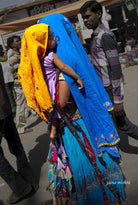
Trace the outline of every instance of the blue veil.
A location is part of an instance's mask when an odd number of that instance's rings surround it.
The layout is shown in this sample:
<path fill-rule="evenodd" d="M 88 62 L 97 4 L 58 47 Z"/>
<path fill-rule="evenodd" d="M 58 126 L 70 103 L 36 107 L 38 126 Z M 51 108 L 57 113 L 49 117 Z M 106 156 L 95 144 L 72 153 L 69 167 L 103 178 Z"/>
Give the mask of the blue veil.
<path fill-rule="evenodd" d="M 44 23 L 50 25 L 52 31 L 56 38 L 57 46 L 56 53 L 63 62 L 67 64 L 79 75 L 82 80 L 84 85 L 84 89 L 79 90 L 77 85 L 74 80 L 70 77 L 64 74 L 64 76 L 67 82 L 74 99 L 78 107 L 94 145 L 98 156 L 100 156 L 104 151 L 111 152 L 109 153 L 115 157 L 118 157 L 118 152 L 114 146 L 119 140 L 118 136 L 115 129 L 114 125 L 109 114 L 107 110 L 113 109 L 113 106 L 105 90 L 86 53 L 72 25 L 68 19 L 64 16 L 60 14 L 51 14 L 39 20 L 37 23 Z M 108 147 L 112 145 L 112 152 Z"/>

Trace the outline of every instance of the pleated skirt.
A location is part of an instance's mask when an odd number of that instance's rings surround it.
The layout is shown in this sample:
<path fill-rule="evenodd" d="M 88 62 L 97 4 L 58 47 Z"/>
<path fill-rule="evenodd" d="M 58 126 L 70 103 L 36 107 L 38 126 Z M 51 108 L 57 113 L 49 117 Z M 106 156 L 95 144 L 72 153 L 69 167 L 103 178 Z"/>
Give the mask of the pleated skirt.
<path fill-rule="evenodd" d="M 91 138 L 82 119 L 78 119 L 77 122 L 85 133 L 88 139 L 95 154 L 96 158 L 96 163 L 100 171 L 106 179 L 106 183 L 100 183 L 97 173 L 94 166 L 90 162 L 86 156 L 78 142 L 74 136 L 66 125 L 62 129 L 62 137 L 58 137 L 54 139 L 50 146 L 49 157 L 49 163 L 48 172 L 49 184 L 47 190 L 49 190 L 52 194 L 55 204 L 78 205 L 113 205 L 117 204 L 117 199 L 112 192 L 108 186 L 109 183 L 119 193 L 121 202 L 126 205 L 127 201 L 125 193 L 123 174 L 120 167 L 118 163 L 111 155 L 106 152 L 103 153 L 102 157 L 97 157 L 95 151 Z M 77 133 L 82 141 L 83 141 L 82 133 L 74 122 L 73 125 L 76 129 Z"/>

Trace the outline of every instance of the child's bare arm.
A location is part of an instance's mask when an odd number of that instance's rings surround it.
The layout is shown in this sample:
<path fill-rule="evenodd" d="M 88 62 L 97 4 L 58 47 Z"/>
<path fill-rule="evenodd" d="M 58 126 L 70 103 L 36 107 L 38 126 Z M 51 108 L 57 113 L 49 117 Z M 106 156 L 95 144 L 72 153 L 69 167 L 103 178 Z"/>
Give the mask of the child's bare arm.
<path fill-rule="evenodd" d="M 59 67 L 59 71 L 60 70 L 64 73 L 68 75 L 77 80 L 77 82 L 79 85 L 79 89 L 82 89 L 83 87 L 83 82 L 82 81 L 75 71 L 69 66 L 62 61 L 61 60 L 54 52 L 53 55 L 54 62 L 57 67 L 58 69 Z"/>

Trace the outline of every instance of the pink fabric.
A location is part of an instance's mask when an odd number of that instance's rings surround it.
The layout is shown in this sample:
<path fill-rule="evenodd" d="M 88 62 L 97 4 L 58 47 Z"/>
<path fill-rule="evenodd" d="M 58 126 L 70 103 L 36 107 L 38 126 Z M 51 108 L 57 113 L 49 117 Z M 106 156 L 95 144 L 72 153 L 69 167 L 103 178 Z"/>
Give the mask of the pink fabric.
<path fill-rule="evenodd" d="M 49 52 L 48 55 L 43 58 L 40 63 L 41 63 L 42 70 L 44 77 L 45 80 L 49 90 L 51 97 L 53 101 L 53 104 L 55 100 L 56 88 L 56 68 L 53 61 L 53 52 Z M 61 118 L 58 112 L 54 111 L 49 115 L 49 120 L 52 118 L 50 117 L 55 118 Z"/>

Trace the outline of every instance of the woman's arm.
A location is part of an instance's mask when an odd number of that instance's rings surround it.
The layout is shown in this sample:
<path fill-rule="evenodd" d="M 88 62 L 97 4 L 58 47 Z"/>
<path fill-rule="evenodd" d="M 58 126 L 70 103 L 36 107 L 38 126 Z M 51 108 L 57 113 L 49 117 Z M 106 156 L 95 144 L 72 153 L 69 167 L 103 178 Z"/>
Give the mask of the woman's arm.
<path fill-rule="evenodd" d="M 77 80 L 77 82 L 79 85 L 79 89 L 82 89 L 83 87 L 83 82 L 82 81 L 75 71 L 69 66 L 62 61 L 61 60 L 54 52 L 53 54 L 54 63 L 57 67 L 58 69 L 59 67 L 59 71 L 60 70 L 64 73 L 68 75 Z"/>

